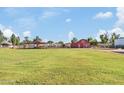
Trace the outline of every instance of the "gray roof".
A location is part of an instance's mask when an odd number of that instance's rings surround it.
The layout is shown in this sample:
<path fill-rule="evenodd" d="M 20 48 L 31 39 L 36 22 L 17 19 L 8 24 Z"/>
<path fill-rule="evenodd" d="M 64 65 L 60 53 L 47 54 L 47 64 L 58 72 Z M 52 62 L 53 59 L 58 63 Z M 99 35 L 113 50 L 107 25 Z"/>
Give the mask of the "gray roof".
<path fill-rule="evenodd" d="M 2 43 L 1 41 L 1 45 L 4 44 L 11 45 L 13 44 L 7 41 L 3 41 Z"/>

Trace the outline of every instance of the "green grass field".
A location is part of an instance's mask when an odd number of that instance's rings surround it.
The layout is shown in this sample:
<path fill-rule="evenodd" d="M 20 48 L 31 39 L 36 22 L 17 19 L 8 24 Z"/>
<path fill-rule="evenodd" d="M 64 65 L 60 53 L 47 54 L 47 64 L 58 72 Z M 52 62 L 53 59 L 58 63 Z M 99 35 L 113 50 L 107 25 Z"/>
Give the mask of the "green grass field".
<path fill-rule="evenodd" d="M 95 84 L 124 84 L 124 55 L 110 52 L 105 52 L 98 50 L 94 49 L 23 49 L 0 49 L 0 84 L 27 84 L 25 85 L 34 84 L 67 84 Z"/>

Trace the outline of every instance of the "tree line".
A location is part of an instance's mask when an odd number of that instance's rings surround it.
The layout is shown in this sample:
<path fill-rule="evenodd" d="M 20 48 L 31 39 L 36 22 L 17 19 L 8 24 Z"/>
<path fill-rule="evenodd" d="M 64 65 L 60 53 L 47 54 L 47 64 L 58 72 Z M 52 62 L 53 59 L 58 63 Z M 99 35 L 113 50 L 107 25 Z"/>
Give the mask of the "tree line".
<path fill-rule="evenodd" d="M 113 34 L 108 34 L 108 32 L 103 33 L 105 34 L 100 35 L 101 43 L 106 44 L 111 44 L 111 47 L 114 47 L 115 40 L 119 38 L 120 38 L 120 34 L 112 33 Z"/>
<path fill-rule="evenodd" d="M 96 46 L 99 44 L 97 43 L 105 44 L 109 46 L 110 43 L 111 47 L 114 47 L 114 44 L 115 40 L 119 38 L 120 36 L 120 34 L 118 34 L 114 33 L 110 34 L 107 32 L 104 33 L 99 36 L 100 40 L 99 42 L 98 40 L 91 37 L 87 38 L 87 40 L 90 44 L 92 46 Z M 71 40 L 72 44 L 73 42 L 77 42 L 79 40 L 75 37 Z"/>
<path fill-rule="evenodd" d="M 2 31 L 0 29 L 0 45 L 3 41 L 7 41 L 11 43 L 12 43 L 13 47 L 14 46 L 26 43 L 28 44 L 29 43 L 35 42 L 35 43 L 38 47 L 39 42 L 42 42 L 42 39 L 38 36 L 37 36 L 32 40 L 28 39 L 30 38 L 26 36 L 25 38 L 24 36 L 24 39 L 21 43 L 20 41 L 20 37 L 15 35 L 16 34 L 12 34 L 10 38 L 5 37 Z M 55 42 L 51 40 L 50 40 L 48 41 L 47 42 L 47 43 L 52 44 Z M 60 41 L 56 43 L 63 44 L 65 43 L 63 41 Z"/>
<path fill-rule="evenodd" d="M 38 36 L 35 37 L 32 41 L 28 39 L 30 38 L 28 37 L 23 37 L 25 38 L 21 43 L 20 41 L 20 37 L 15 35 L 16 34 L 12 34 L 10 38 L 8 38 L 4 36 L 2 31 L 0 29 L 0 44 L 4 41 L 6 41 L 11 42 L 13 46 L 18 45 L 24 43 L 28 43 L 35 42 L 37 45 L 38 47 L 38 43 L 42 41 L 42 39 Z M 91 37 L 87 38 L 87 39 L 90 44 L 90 45 L 95 46 L 99 45 L 98 44 L 98 43 L 107 44 L 112 44 L 110 45 L 114 46 L 115 39 L 118 39 L 120 36 L 120 34 L 112 33 L 113 34 L 108 34 L 108 32 L 104 32 L 106 33 L 100 35 L 99 37 L 101 41 L 102 42 L 99 42 L 95 39 Z M 75 37 L 71 40 L 71 42 L 75 42 L 79 40 Z M 46 42 L 49 44 L 53 44 L 55 42 L 50 40 Z M 56 43 L 63 44 L 65 43 L 63 41 L 60 41 Z"/>

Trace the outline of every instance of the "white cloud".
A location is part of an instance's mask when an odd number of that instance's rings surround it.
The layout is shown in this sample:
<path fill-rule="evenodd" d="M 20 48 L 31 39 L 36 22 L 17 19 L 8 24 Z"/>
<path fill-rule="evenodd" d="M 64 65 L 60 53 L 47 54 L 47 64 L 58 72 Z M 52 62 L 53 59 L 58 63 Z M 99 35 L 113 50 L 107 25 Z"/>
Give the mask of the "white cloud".
<path fill-rule="evenodd" d="M 69 41 L 71 41 L 75 36 L 75 35 L 71 30 L 68 34 Z"/>
<path fill-rule="evenodd" d="M 118 20 L 117 21 L 115 24 L 116 27 L 123 27 L 124 23 L 124 8 L 117 8 L 116 11 L 117 11 L 116 15 Z"/>
<path fill-rule="evenodd" d="M 29 31 L 25 31 L 24 33 L 23 31 L 23 36 L 26 37 L 30 37 L 31 36 L 31 32 Z"/>
<path fill-rule="evenodd" d="M 113 33 L 120 34 L 120 37 L 124 37 L 124 32 L 121 28 L 117 27 L 118 28 L 115 28 L 110 31 L 109 31 L 111 35 Z"/>
<path fill-rule="evenodd" d="M 0 29 L 3 33 L 5 37 L 10 38 L 12 34 L 16 34 L 14 35 L 19 36 L 15 33 L 13 32 L 15 31 L 13 31 L 11 26 L 7 27 L 1 24 L 0 25 Z"/>
<path fill-rule="evenodd" d="M 16 35 L 11 29 L 7 28 L 2 31 L 5 37 L 10 38 L 12 34 L 15 34 Z"/>
<path fill-rule="evenodd" d="M 112 13 L 110 12 L 103 12 L 105 13 L 101 12 L 97 14 L 96 15 L 94 18 L 95 19 L 103 19 L 112 17 Z"/>
<path fill-rule="evenodd" d="M 53 17 L 59 16 L 63 14 L 71 12 L 70 11 L 70 10 L 66 8 L 57 8 L 54 7 L 50 8 L 44 8 L 44 10 L 39 18 L 40 19 L 45 19 Z"/>
<path fill-rule="evenodd" d="M 114 24 L 114 28 L 113 28 L 110 30 L 99 30 L 97 34 L 96 39 L 100 41 L 100 37 L 99 39 L 100 34 L 102 34 L 106 32 L 108 32 L 109 36 L 110 35 L 113 33 L 120 34 L 120 37 L 124 37 L 124 8 L 116 8 L 116 14 L 117 20 Z M 110 14 L 109 14 L 109 15 L 113 16 Z M 99 15 L 100 17 L 100 14 Z M 101 13 L 101 15 L 102 15 L 102 14 Z"/>
<path fill-rule="evenodd" d="M 41 17 L 43 18 L 47 18 L 60 15 L 60 13 L 52 11 L 47 11 L 43 12 L 43 13 Z"/>
<path fill-rule="evenodd" d="M 72 21 L 72 19 L 70 18 L 68 18 L 64 21 L 68 23 Z"/>

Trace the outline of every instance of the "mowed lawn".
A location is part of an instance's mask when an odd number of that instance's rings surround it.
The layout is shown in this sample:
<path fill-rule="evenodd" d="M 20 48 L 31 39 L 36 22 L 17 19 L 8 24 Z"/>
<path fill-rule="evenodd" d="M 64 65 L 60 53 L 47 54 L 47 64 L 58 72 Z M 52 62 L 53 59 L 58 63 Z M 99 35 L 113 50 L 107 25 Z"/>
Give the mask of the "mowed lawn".
<path fill-rule="evenodd" d="M 106 52 L 95 49 L 0 49 L 0 84 L 18 84 L 16 85 L 25 84 L 27 85 L 32 84 L 39 84 L 66 84 L 64 85 L 71 84 L 84 84 L 124 84 L 124 55 L 110 52 Z"/>

